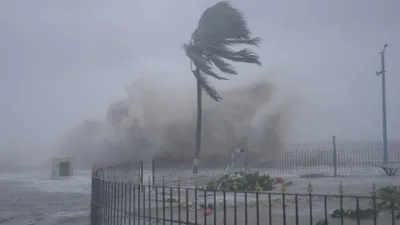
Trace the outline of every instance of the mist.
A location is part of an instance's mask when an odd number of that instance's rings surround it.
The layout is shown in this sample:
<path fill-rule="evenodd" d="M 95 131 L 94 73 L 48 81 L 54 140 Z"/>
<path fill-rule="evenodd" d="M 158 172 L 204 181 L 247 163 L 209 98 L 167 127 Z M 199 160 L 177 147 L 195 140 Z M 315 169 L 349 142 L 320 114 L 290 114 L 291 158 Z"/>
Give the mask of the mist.
<path fill-rule="evenodd" d="M 170 156 L 175 158 L 188 160 L 192 159 L 195 140 L 196 97 L 193 88 L 188 87 L 177 89 L 173 86 L 167 87 L 160 81 L 148 79 L 144 77 L 138 79 L 125 89 L 127 96 L 116 101 L 110 105 L 107 111 L 105 120 L 91 121 L 85 121 L 76 128 L 70 131 L 63 143 L 62 154 L 75 158 L 78 165 L 90 165 L 97 162 L 111 163 L 128 159 L 143 160 L 149 161 L 158 156 Z M 273 77 L 261 76 L 257 81 L 250 82 L 234 88 L 225 88 L 221 90 L 221 95 L 225 97 L 220 103 L 205 97 L 203 109 L 203 146 L 202 157 L 208 159 L 231 151 L 237 148 L 244 148 L 260 152 L 272 151 L 276 152 L 283 150 L 284 130 L 289 127 L 291 114 L 294 112 L 298 97 L 292 93 L 279 91 L 279 85 L 273 82 Z"/>
<path fill-rule="evenodd" d="M 122 139 L 124 127 L 139 127 L 142 132 L 151 137 L 144 158 L 153 156 L 156 152 L 180 151 L 192 155 L 195 124 L 194 79 L 189 68 L 189 63 L 180 46 L 189 39 L 203 10 L 216 2 L 212 0 L 174 1 L 167 2 L 155 1 L 57 1 L 41 0 L 33 2 L 6 0 L 0 2 L 0 102 L 1 106 L 0 147 L 0 167 L 18 166 L 47 167 L 50 157 L 72 153 L 84 163 L 94 160 L 118 160 L 131 153 L 124 146 L 133 146 L 130 150 L 138 148 Z M 399 2 L 395 0 L 380 1 L 364 0 L 325 2 L 310 0 L 299 2 L 256 1 L 248 2 L 232 0 L 232 4 L 243 11 L 254 34 L 264 39 L 258 51 L 264 64 L 261 68 L 245 65 L 235 65 L 239 72 L 238 76 L 229 77 L 229 81 L 212 81 L 221 93 L 223 101 L 218 104 L 205 97 L 204 118 L 204 130 L 215 130 L 217 137 L 225 136 L 222 143 L 204 137 L 204 154 L 213 150 L 230 148 L 229 135 L 243 138 L 254 148 L 262 148 L 261 138 L 267 136 L 257 129 L 269 126 L 275 115 L 284 119 L 274 123 L 277 133 L 272 149 L 284 149 L 286 142 L 329 142 L 332 135 L 336 135 L 338 141 L 379 141 L 381 137 L 381 82 L 374 72 L 380 69 L 379 53 L 386 42 L 389 46 L 386 51 L 388 136 L 390 140 L 398 140 L 400 133 L 400 101 L 396 100 L 400 79 L 399 53 L 400 49 Z M 127 120 L 116 127 L 110 119 L 110 109 L 119 104 L 129 106 Z M 80 132 L 85 144 L 90 140 L 92 147 L 67 147 L 72 135 Z M 259 83 L 268 87 L 253 98 L 249 89 Z M 182 137 L 181 148 L 177 149 L 167 140 L 178 140 Z M 226 135 L 230 120 L 236 134 Z M 246 118 L 235 119 L 236 105 L 243 108 L 237 112 Z M 241 145 L 241 141 L 233 141 L 232 146 Z M 183 135 L 165 137 L 171 133 Z M 145 82 L 136 89 L 132 86 Z"/>

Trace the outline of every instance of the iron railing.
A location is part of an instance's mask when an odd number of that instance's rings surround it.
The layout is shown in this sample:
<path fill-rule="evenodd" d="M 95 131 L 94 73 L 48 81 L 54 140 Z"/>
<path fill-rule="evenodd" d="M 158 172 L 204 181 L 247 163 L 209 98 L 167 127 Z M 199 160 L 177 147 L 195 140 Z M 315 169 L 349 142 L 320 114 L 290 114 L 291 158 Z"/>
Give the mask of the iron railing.
<path fill-rule="evenodd" d="M 364 175 L 369 175 L 384 172 L 375 165 L 383 163 L 383 150 L 379 149 L 317 149 L 313 150 L 306 150 L 284 151 L 276 153 L 264 153 L 248 152 L 246 158 L 247 162 L 239 161 L 235 168 L 239 169 L 243 168 L 246 163 L 254 170 L 276 176 L 307 176 L 312 175 L 335 176 Z M 154 182 L 160 184 L 162 180 L 177 181 L 187 180 L 191 173 L 192 163 L 192 159 L 171 155 L 157 156 L 152 162 L 151 172 Z M 211 178 L 222 175 L 227 165 L 231 163 L 231 153 L 219 153 L 209 156 L 205 156 L 201 158 L 200 165 L 200 172 L 201 176 Z M 390 162 L 388 163 L 400 165 L 400 149 L 393 148 L 388 150 Z M 176 182 L 171 184 L 178 185 Z"/>
<path fill-rule="evenodd" d="M 148 185 L 128 180 L 116 180 L 104 175 L 104 169 L 94 168 L 92 174 L 91 221 L 91 225 L 125 225 L 168 224 L 205 225 L 210 224 L 217 225 L 259 225 L 263 224 L 278 225 L 309 225 L 354 224 L 393 225 L 400 222 L 400 196 L 395 194 L 382 196 L 378 194 L 373 184 L 371 195 L 367 196 L 349 196 L 343 194 L 343 186 L 339 185 L 338 195 L 326 195 L 314 194 L 311 185 L 301 194 L 286 193 L 286 187 L 282 186 L 280 192 L 266 192 L 220 191 L 197 188 Z"/>
<path fill-rule="evenodd" d="M 385 172 L 375 165 L 382 164 L 383 151 L 380 149 L 341 149 L 335 150 L 317 149 L 315 150 L 307 150 L 285 151 L 277 153 L 262 153 L 248 152 L 246 158 L 240 158 L 234 167 L 234 170 L 241 170 L 247 165 L 253 170 L 268 174 L 272 176 L 298 176 L 302 177 L 329 176 L 373 175 Z M 178 157 L 173 155 L 167 156 L 157 156 L 151 162 L 133 161 L 129 161 L 121 163 L 116 163 L 105 166 L 101 166 L 101 173 L 108 177 L 113 179 L 126 180 L 157 185 L 194 185 L 191 172 L 193 160 L 189 158 Z M 232 153 L 219 153 L 208 157 L 204 155 L 201 159 L 199 174 L 196 176 L 196 180 L 203 183 L 220 176 L 225 173 L 225 169 L 231 162 Z M 393 148 L 389 150 L 389 164 L 400 166 L 400 149 Z"/>

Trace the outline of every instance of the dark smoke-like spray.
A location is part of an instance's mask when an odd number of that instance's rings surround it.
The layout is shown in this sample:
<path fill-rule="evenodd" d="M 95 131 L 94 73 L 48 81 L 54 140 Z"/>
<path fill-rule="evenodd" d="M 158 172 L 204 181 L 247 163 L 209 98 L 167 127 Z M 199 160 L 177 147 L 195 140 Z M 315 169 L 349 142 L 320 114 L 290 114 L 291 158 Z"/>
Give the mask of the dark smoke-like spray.
<path fill-rule="evenodd" d="M 143 78 L 136 81 L 126 89 L 127 97 L 111 104 L 107 112 L 107 121 L 86 121 L 74 130 L 70 132 L 63 145 L 63 154 L 75 157 L 78 164 L 86 167 L 95 162 L 106 162 L 130 159 L 138 159 L 149 160 L 158 155 L 169 155 L 185 159 L 191 159 L 194 150 L 195 118 L 195 97 L 191 90 L 180 89 L 178 94 L 176 90 L 151 80 Z M 285 132 L 288 129 L 292 110 L 295 102 L 293 97 L 265 77 L 234 88 L 219 90 L 224 99 L 219 104 L 205 97 L 204 103 L 203 136 L 203 148 L 200 159 L 204 160 L 222 152 L 229 152 L 238 147 L 247 148 L 251 151 L 264 152 L 276 152 L 281 150 Z"/>

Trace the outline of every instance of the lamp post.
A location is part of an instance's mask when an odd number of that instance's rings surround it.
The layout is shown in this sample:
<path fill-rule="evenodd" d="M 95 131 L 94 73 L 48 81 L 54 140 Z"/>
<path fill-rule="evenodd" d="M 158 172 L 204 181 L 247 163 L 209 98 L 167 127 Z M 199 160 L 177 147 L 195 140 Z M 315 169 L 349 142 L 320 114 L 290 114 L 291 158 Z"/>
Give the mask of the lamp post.
<path fill-rule="evenodd" d="M 388 44 L 385 44 L 383 50 L 379 53 L 381 57 L 381 70 L 376 72 L 377 76 L 381 75 L 382 81 L 382 117 L 383 133 L 382 131 L 383 137 L 383 163 L 386 164 L 388 163 L 388 156 L 387 137 L 387 133 L 386 104 L 386 96 L 385 77 L 385 50 L 388 46 Z"/>

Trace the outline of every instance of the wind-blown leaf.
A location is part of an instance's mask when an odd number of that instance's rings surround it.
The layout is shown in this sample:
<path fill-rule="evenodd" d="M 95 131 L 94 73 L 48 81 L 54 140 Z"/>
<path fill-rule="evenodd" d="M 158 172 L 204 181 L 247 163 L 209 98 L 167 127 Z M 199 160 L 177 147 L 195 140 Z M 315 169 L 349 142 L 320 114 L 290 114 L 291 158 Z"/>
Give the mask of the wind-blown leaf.
<path fill-rule="evenodd" d="M 259 56 L 247 49 L 242 49 L 242 50 L 235 52 L 234 53 L 231 57 L 227 56 L 228 57 L 222 57 L 236 62 L 240 62 L 251 63 L 261 65 L 261 63 L 259 59 Z"/>
<path fill-rule="evenodd" d="M 192 61 L 192 62 L 196 67 L 197 68 L 204 73 L 210 76 L 220 80 L 227 80 L 226 78 L 219 76 L 215 73 L 212 70 L 212 65 L 211 60 L 206 58 L 204 55 L 198 54 L 198 49 L 189 44 L 190 45 L 185 46 L 187 54 L 187 55 Z"/>
<path fill-rule="evenodd" d="M 210 61 L 221 71 L 225 73 L 236 75 L 237 73 L 231 65 L 227 63 L 222 59 L 216 56 L 216 55 L 210 54 L 212 55 L 207 56 Z"/>
<path fill-rule="evenodd" d="M 195 71 L 192 71 L 196 78 L 199 83 L 200 81 L 200 85 L 202 89 L 202 91 L 214 100 L 218 102 L 219 101 L 222 99 L 216 90 L 212 85 L 210 85 L 207 79 L 207 77 L 201 74 L 197 75 Z"/>
<path fill-rule="evenodd" d="M 255 37 L 257 38 L 247 39 L 228 39 L 223 42 L 224 44 L 228 45 L 241 44 L 245 44 L 252 45 L 258 47 L 261 42 L 261 38 L 259 37 Z"/>
<path fill-rule="evenodd" d="M 261 63 L 258 55 L 247 49 L 246 48 L 238 51 L 233 51 L 230 49 L 224 46 L 220 46 L 220 48 L 216 49 L 214 48 L 209 50 L 212 54 L 217 56 L 223 58 L 236 62 L 240 62 L 251 63 L 259 65 L 261 65 Z"/>

